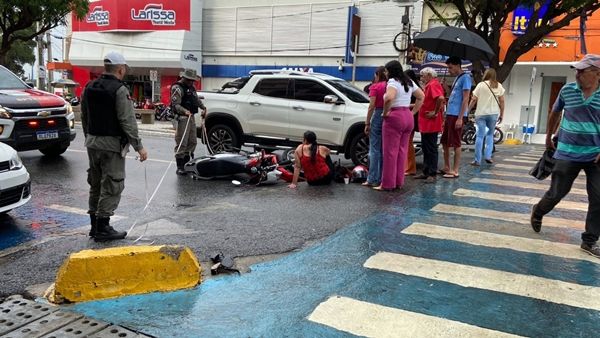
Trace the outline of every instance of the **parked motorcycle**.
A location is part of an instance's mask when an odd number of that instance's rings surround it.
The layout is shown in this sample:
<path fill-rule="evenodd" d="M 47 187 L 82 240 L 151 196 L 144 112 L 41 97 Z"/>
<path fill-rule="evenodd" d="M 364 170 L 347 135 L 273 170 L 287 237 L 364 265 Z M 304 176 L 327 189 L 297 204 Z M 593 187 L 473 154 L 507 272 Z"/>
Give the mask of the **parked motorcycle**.
<path fill-rule="evenodd" d="M 462 141 L 467 144 L 471 145 L 475 144 L 477 131 L 476 126 L 474 119 L 469 119 L 467 123 L 463 126 Z M 496 126 L 494 133 L 494 144 L 498 144 L 502 142 L 504 137 L 503 131 L 501 130 L 499 126 Z"/>
<path fill-rule="evenodd" d="M 155 120 L 159 121 L 162 120 L 167 121 L 171 121 L 175 116 L 170 106 L 160 102 L 156 102 L 158 103 L 154 103 L 155 115 Z"/>
<path fill-rule="evenodd" d="M 184 165 L 184 170 L 190 174 L 193 179 L 203 179 L 201 180 L 232 178 L 248 184 L 262 185 L 275 184 L 282 174 L 279 168 L 285 170 L 278 162 L 276 154 L 268 154 L 263 150 L 251 153 L 241 150 L 239 154 L 231 153 L 222 153 L 204 156 L 193 159 Z"/>

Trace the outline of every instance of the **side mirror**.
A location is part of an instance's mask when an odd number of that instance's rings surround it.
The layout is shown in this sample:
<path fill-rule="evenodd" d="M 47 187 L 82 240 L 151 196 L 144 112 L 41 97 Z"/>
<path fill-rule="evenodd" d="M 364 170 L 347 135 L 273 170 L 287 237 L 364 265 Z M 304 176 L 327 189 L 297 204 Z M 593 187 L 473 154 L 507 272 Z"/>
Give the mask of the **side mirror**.
<path fill-rule="evenodd" d="M 80 102 L 78 98 L 76 97 L 75 97 L 71 99 L 70 102 L 71 106 L 76 106 L 80 104 Z"/>
<path fill-rule="evenodd" d="M 339 105 L 344 103 L 343 101 L 339 99 L 336 95 L 326 95 L 324 98 L 324 103 Z"/>

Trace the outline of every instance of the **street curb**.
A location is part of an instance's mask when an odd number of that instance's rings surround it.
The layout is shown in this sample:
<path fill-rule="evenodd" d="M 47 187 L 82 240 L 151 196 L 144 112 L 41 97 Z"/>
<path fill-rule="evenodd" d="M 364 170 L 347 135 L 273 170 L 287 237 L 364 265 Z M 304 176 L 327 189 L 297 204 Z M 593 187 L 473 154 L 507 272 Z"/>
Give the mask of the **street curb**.
<path fill-rule="evenodd" d="M 137 246 L 119 247 L 97 250 L 84 250 L 70 255 L 60 268 L 57 277 L 53 292 L 48 297 L 51 302 L 56 303 L 88 301 L 154 292 L 172 291 L 193 287 L 201 283 L 201 268 L 196 257 L 187 246 Z"/>

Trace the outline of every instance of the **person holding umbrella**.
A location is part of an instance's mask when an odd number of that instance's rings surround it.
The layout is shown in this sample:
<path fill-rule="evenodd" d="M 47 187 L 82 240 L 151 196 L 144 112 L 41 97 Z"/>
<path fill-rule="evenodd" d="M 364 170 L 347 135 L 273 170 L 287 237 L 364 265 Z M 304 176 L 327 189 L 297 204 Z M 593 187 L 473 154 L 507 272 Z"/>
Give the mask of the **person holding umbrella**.
<path fill-rule="evenodd" d="M 446 117 L 442 134 L 441 141 L 443 147 L 444 167 L 441 171 L 444 178 L 458 178 L 461 154 L 461 140 L 463 125 L 463 118 L 468 110 L 469 98 L 472 82 L 470 75 L 464 73 L 461 67 L 462 62 L 459 57 L 453 56 L 446 61 L 450 75 L 456 76 L 450 92 L 446 113 Z M 452 166 L 450 164 L 450 151 L 452 147 L 454 154 Z"/>

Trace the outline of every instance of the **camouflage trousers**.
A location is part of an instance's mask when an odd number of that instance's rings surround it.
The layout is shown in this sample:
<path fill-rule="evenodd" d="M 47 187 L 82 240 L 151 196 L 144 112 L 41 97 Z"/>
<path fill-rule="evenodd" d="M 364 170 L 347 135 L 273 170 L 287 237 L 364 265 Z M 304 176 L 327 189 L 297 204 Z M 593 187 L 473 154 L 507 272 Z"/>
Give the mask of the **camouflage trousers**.
<path fill-rule="evenodd" d="M 181 116 L 178 122 L 176 131 L 175 140 L 176 144 L 174 149 L 176 158 L 183 158 L 186 156 L 190 156 L 195 150 L 197 143 L 197 129 L 194 116 L 193 115 L 189 117 L 185 116 Z M 181 142 L 181 148 L 179 146 Z"/>
<path fill-rule="evenodd" d="M 87 148 L 89 162 L 88 177 L 88 184 L 90 185 L 89 200 L 89 214 L 95 214 L 98 218 L 109 217 L 113 215 L 120 202 L 122 192 L 124 188 L 125 170 L 125 160 L 120 153 L 109 151 L 93 149 Z"/>

